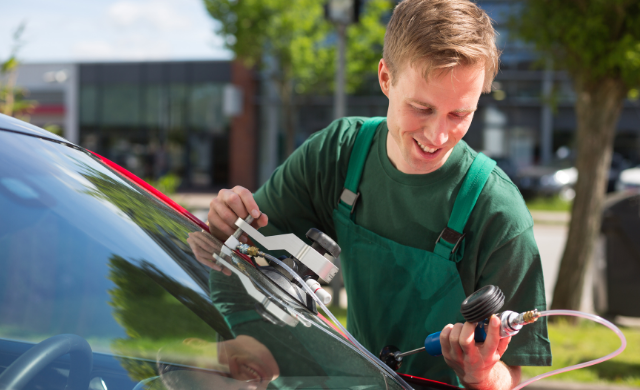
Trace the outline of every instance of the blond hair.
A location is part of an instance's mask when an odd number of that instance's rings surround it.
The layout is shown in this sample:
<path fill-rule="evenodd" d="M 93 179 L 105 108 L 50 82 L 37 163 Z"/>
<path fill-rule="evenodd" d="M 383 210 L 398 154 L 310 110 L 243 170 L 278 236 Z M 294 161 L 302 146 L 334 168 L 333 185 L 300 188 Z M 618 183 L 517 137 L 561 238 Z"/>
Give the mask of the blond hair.
<path fill-rule="evenodd" d="M 484 66 L 485 76 L 483 92 L 490 92 L 492 82 L 498 70 L 499 53 L 495 44 L 495 32 L 490 17 L 473 2 L 466 0 L 404 0 L 397 5 L 388 25 L 384 40 L 383 58 L 390 70 L 392 83 L 396 82 L 398 73 L 405 65 L 420 66 L 426 80 L 433 72 L 446 72 L 459 65 Z"/>

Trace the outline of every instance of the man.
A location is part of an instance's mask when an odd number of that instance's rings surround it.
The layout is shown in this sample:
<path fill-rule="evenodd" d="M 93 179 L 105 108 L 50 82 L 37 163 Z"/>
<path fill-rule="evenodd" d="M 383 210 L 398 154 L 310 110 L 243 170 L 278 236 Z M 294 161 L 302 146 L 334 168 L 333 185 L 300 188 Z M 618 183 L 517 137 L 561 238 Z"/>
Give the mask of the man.
<path fill-rule="evenodd" d="M 532 230 L 533 221 L 517 188 L 492 161 L 474 151 L 462 139 L 468 130 L 482 92 L 489 92 L 499 64 L 494 32 L 489 16 L 468 0 L 405 0 L 396 7 L 386 31 L 383 56 L 378 69 L 380 87 L 389 100 L 387 118 L 342 118 L 324 130 L 314 134 L 281 165 L 266 184 L 254 196 L 242 187 L 221 191 L 213 202 L 208 216 L 212 233 L 223 240 L 235 230 L 234 220 L 252 213 L 265 235 L 291 232 L 302 237 L 310 227 L 317 227 L 336 239 L 342 248 L 341 261 L 349 300 L 348 325 L 350 332 L 375 354 L 390 343 L 405 351 L 419 347 L 426 334 L 441 330 L 442 357 L 431 357 L 424 353 L 407 357 L 399 371 L 477 389 L 510 389 L 520 381 L 520 365 L 550 365 L 551 359 L 545 321 L 525 327 L 513 340 L 498 338 L 499 319 L 492 317 L 485 343 L 473 342 L 474 324 L 464 323 L 459 310 L 463 298 L 484 285 L 498 285 L 506 295 L 505 309 L 517 311 L 546 308 L 541 265 Z"/>

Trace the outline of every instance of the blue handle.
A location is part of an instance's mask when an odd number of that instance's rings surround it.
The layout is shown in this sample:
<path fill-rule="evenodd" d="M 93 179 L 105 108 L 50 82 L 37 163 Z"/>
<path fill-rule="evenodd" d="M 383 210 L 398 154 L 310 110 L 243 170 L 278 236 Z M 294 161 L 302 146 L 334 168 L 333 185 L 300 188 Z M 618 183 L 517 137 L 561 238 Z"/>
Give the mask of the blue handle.
<path fill-rule="evenodd" d="M 437 332 L 427 336 L 424 343 L 424 346 L 427 353 L 432 356 L 442 356 L 441 346 L 439 338 L 441 332 Z M 484 342 L 486 338 L 485 325 L 485 321 L 483 321 L 478 323 L 475 330 L 474 339 L 477 342 Z"/>

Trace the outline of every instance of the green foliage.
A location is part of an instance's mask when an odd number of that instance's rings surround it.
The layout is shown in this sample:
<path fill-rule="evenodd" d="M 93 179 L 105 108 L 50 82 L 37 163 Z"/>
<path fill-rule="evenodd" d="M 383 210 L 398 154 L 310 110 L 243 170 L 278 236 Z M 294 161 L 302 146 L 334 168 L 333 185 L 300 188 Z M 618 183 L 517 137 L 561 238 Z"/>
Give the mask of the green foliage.
<path fill-rule="evenodd" d="M 336 52 L 334 41 L 335 28 L 324 17 L 324 1 L 314 0 L 299 0 L 295 1 L 281 0 L 204 0 L 207 9 L 213 18 L 220 22 L 218 33 L 225 37 L 226 46 L 248 65 L 259 65 L 266 56 L 277 61 L 279 72 L 278 78 L 284 83 L 289 80 L 295 80 L 295 90 L 299 93 L 313 92 L 318 93 L 327 92 L 327 87 L 332 85 L 335 72 Z M 348 91 L 355 91 L 367 75 L 376 75 L 378 62 L 381 57 L 385 26 L 382 22 L 383 16 L 391 10 L 393 3 L 388 0 L 371 0 L 366 5 L 359 24 L 350 27 L 348 31 L 347 66 Z"/>
<path fill-rule="evenodd" d="M 557 66 L 567 70 L 576 78 L 587 83 L 595 83 L 604 78 L 620 79 L 629 87 L 640 84 L 640 3 L 636 0 L 526 0 L 520 13 L 527 16 L 512 19 L 510 27 L 517 37 L 534 44 L 539 51 L 552 55 Z"/>
<path fill-rule="evenodd" d="M 145 181 L 161 192 L 166 195 L 171 195 L 175 193 L 181 182 L 181 180 L 179 176 L 173 173 L 169 173 L 163 176 L 162 176 L 156 180 L 150 179 L 145 179 Z"/>
<path fill-rule="evenodd" d="M 529 210 L 540 211 L 567 211 L 567 212 L 571 210 L 572 202 L 563 200 L 558 196 L 553 196 L 547 197 L 542 196 L 530 199 L 526 199 L 526 204 Z"/>
<path fill-rule="evenodd" d="M 43 126 L 44 129 L 50 132 L 59 136 L 62 136 L 63 134 L 62 129 L 60 126 L 53 124 L 50 124 Z"/>
<path fill-rule="evenodd" d="M 0 64 L 0 113 L 7 115 L 14 115 L 20 119 L 27 121 L 29 120 L 28 114 L 33 110 L 37 104 L 36 101 L 26 100 L 27 90 L 15 86 L 16 78 L 16 71 L 20 63 L 18 59 L 18 53 L 23 45 L 22 36 L 26 27 L 26 23 L 22 22 L 16 29 L 13 34 L 13 44 L 8 59 Z"/>
<path fill-rule="evenodd" d="M 114 318 L 125 330 L 128 337 L 112 340 L 111 349 L 133 380 L 138 381 L 157 375 L 156 368 L 152 362 L 159 359 L 170 362 L 190 363 L 189 359 L 204 358 L 208 361 L 216 358 L 216 349 L 212 347 L 205 350 L 195 350 L 183 341 L 195 337 L 215 344 L 216 332 L 205 322 L 167 291 L 167 288 L 174 293 L 182 293 L 181 299 L 197 301 L 197 293 L 190 291 L 184 291 L 180 284 L 142 261 L 140 266 L 114 254 L 109 262 L 110 273 L 108 277 L 116 286 L 108 292 L 111 299 L 109 303 L 114 309 Z M 127 358 L 149 359 L 147 361 Z"/>

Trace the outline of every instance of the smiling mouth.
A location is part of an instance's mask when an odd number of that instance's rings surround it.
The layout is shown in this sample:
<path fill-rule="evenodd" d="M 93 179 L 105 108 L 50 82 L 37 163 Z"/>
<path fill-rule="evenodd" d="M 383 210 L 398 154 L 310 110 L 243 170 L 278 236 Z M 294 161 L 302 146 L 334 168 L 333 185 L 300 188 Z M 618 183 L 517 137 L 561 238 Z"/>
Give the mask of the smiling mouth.
<path fill-rule="evenodd" d="M 414 138 L 415 141 L 418 145 L 424 152 L 432 154 L 439 150 L 439 148 L 429 148 L 422 144 L 417 140 Z"/>
<path fill-rule="evenodd" d="M 245 364 L 241 364 L 241 367 L 245 374 L 245 375 L 249 377 L 248 381 L 253 381 L 262 382 L 263 379 L 261 375 L 255 370 L 251 367 Z"/>

